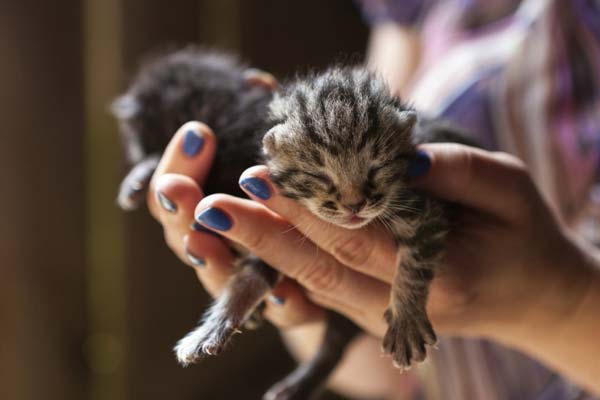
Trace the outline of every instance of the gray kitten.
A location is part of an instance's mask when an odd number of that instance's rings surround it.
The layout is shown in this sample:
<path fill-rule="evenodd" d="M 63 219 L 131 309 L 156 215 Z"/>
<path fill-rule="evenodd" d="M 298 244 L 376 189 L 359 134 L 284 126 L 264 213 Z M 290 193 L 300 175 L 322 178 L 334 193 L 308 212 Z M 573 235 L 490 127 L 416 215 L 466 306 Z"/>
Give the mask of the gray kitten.
<path fill-rule="evenodd" d="M 262 87 L 247 84 L 244 78 L 246 67 L 231 56 L 189 48 L 162 57 L 142 68 L 127 93 L 115 102 L 114 111 L 118 118 L 130 161 L 134 166 L 121 185 L 118 204 L 129 210 L 139 204 L 162 151 L 177 128 L 188 120 L 200 120 L 211 126 L 218 139 L 218 151 L 204 190 L 207 194 L 219 192 L 241 195 L 236 179 L 247 168 L 262 160 L 269 166 L 273 181 L 285 195 L 300 202 L 321 219 L 349 229 L 355 229 L 371 224 L 379 224 L 391 231 L 399 245 L 399 262 L 388 310 L 384 315 L 389 327 L 383 342 L 385 352 L 391 354 L 396 365 L 404 369 L 426 357 L 426 345 L 433 345 L 437 339 L 425 312 L 429 284 L 441 257 L 448 225 L 446 205 L 411 189 L 407 178 L 408 164 L 418 154 L 414 144 L 420 141 L 446 141 L 469 142 L 452 128 L 417 118 L 417 114 L 394 97 L 379 78 L 361 68 L 333 67 L 322 73 L 296 79 L 274 94 Z M 224 291 L 202 318 L 199 325 L 176 345 L 177 357 L 184 366 L 204 356 L 218 354 L 242 325 L 258 321 L 262 302 L 279 279 L 279 274 L 257 257 L 238 246 L 231 246 L 238 255 L 237 270 Z M 323 342 L 315 358 L 304 364 L 267 393 L 266 399 L 308 399 L 315 395 L 343 355 L 344 348 L 360 329 L 339 314 L 330 313 Z"/>

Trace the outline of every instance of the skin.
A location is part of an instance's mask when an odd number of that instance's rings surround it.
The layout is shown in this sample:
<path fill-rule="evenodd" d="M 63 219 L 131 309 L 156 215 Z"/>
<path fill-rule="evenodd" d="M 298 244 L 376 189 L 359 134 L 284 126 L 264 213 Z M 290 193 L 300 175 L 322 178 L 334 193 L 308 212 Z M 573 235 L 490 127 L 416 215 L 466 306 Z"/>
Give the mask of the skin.
<path fill-rule="evenodd" d="M 600 394 L 600 366 L 596 361 L 600 356 L 600 343 L 595 339 L 600 323 L 596 310 L 600 307 L 600 263 L 593 251 L 578 244 L 552 214 L 521 162 L 508 154 L 487 152 L 451 144 L 422 145 L 432 160 L 430 172 L 414 181 L 417 187 L 434 195 L 463 205 L 456 228 L 451 232 L 443 267 L 433 282 L 427 307 L 433 325 L 438 333 L 489 338 L 528 353 L 592 391 Z M 204 258 L 208 266 L 194 269 L 205 288 L 213 295 L 217 294 L 230 274 L 232 257 L 226 245 L 217 237 L 188 229 L 195 216 L 210 206 L 220 208 L 232 218 L 233 227 L 221 235 L 245 246 L 289 277 L 274 290 L 274 294 L 286 300 L 283 305 L 267 304 L 266 315 L 276 325 L 287 331 L 287 336 L 300 356 L 310 352 L 312 338 L 317 338 L 323 306 L 348 316 L 377 338 L 385 333 L 385 324 L 381 317 L 388 302 L 389 288 L 396 266 L 394 244 L 386 233 L 369 227 L 351 231 L 324 223 L 295 202 L 277 194 L 264 166 L 253 167 L 242 175 L 264 178 L 273 194 L 267 201 L 254 197 L 250 200 L 219 194 L 204 197 L 200 188 L 207 174 L 216 148 L 214 135 L 206 125 L 192 121 L 179 130 L 166 150 L 152 182 L 148 204 L 152 214 L 163 225 L 167 244 L 184 263 L 189 264 L 185 251 Z M 339 371 L 338 380 L 351 373 L 360 359 L 375 364 L 381 369 L 388 360 L 372 361 L 380 352 L 364 344 L 345 363 L 355 362 Z M 199 155 L 189 159 L 182 151 L 183 135 L 192 128 L 205 137 L 206 145 Z M 394 385 L 387 381 L 387 388 L 359 384 L 349 388 L 355 394 L 390 394 Z M 168 212 L 159 205 L 154 194 L 158 189 L 178 206 L 176 214 Z M 303 345 L 293 339 L 306 335 Z M 386 385 L 381 377 L 374 382 Z"/>
<path fill-rule="evenodd" d="M 420 63 L 422 46 L 420 40 L 420 35 L 417 30 L 401 26 L 394 23 L 382 23 L 373 27 L 369 40 L 367 59 L 368 59 L 367 67 L 373 71 L 378 72 L 386 81 L 392 90 L 393 93 L 398 95 L 402 98 L 407 98 L 410 91 L 410 87 L 411 81 Z"/>

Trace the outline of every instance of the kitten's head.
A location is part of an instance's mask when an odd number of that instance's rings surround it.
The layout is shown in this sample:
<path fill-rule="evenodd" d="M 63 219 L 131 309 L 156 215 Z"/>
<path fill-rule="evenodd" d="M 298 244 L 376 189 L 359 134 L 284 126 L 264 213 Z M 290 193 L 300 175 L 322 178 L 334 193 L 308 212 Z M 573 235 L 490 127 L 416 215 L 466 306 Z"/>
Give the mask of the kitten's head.
<path fill-rule="evenodd" d="M 416 121 L 415 112 L 403 106 L 398 99 L 391 96 L 388 89 L 380 79 L 362 69 L 334 68 L 321 74 L 300 80 L 289 86 L 275 98 L 270 107 L 270 116 L 274 126 L 263 138 L 263 148 L 273 180 L 280 188 L 284 195 L 297 200 L 322 219 L 337 225 L 353 229 L 363 226 L 379 218 L 383 219 L 388 216 L 398 201 L 398 197 L 407 186 L 405 177 L 408 161 L 416 154 L 412 139 L 412 129 Z"/>

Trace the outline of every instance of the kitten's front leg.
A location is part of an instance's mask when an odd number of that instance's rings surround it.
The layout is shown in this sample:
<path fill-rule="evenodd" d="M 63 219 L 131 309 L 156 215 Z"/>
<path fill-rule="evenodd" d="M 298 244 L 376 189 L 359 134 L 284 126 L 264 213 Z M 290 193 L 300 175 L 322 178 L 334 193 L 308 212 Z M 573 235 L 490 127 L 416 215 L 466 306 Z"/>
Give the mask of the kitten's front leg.
<path fill-rule="evenodd" d="M 399 254 L 399 263 L 391 290 L 390 305 L 384 316 L 389 326 L 383 340 L 383 350 L 392 356 L 395 366 L 402 369 L 409 369 L 413 362 L 422 362 L 426 356 L 426 350 L 425 345 L 434 345 L 437 339 L 426 312 L 426 305 L 430 283 L 433 278 L 441 257 L 448 228 L 447 216 L 443 204 L 432 199 L 421 199 L 422 208 L 418 216 L 409 222 L 412 229 L 399 230 L 397 239 L 400 245 Z"/>
<path fill-rule="evenodd" d="M 147 190 L 151 179 L 160 161 L 160 154 L 152 154 L 147 156 L 133 166 L 121 183 L 117 200 L 118 205 L 124 210 L 133 210 L 138 208 L 142 204 L 146 197 Z"/>

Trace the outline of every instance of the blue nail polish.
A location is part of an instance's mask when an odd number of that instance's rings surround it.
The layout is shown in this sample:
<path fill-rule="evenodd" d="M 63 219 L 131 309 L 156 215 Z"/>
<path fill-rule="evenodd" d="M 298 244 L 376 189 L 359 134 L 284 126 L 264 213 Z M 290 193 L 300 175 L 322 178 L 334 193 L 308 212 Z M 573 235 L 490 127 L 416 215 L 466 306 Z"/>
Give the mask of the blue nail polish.
<path fill-rule="evenodd" d="M 158 201 L 165 210 L 171 213 L 175 213 L 177 211 L 177 207 L 175 203 L 166 197 L 162 192 L 158 191 L 156 193 Z"/>
<path fill-rule="evenodd" d="M 191 130 L 186 132 L 183 143 L 183 149 L 184 153 L 190 157 L 197 155 L 202 149 L 205 141 L 203 137 L 199 134 Z"/>
<path fill-rule="evenodd" d="M 228 215 L 219 209 L 210 207 L 206 209 L 199 214 L 196 218 L 197 221 L 214 229 L 222 231 L 228 231 L 232 226 L 232 222 Z"/>
<path fill-rule="evenodd" d="M 188 251 L 186 251 L 186 256 L 191 263 L 196 266 L 201 267 L 205 267 L 206 265 L 205 260 L 192 254 Z"/>
<path fill-rule="evenodd" d="M 276 296 L 272 294 L 271 293 L 268 297 L 269 301 L 274 304 L 278 306 L 282 306 L 285 302 L 285 299 L 282 297 Z"/>
<path fill-rule="evenodd" d="M 204 233 L 208 233 L 219 238 L 223 237 L 218 233 L 212 230 L 205 227 L 199 223 L 195 221 L 191 224 L 190 229 L 191 229 L 198 232 Z"/>
<path fill-rule="evenodd" d="M 263 200 L 268 200 L 271 196 L 271 191 L 267 183 L 263 180 L 259 178 L 253 177 L 249 177 L 242 179 L 239 183 L 240 186 L 257 197 Z"/>
<path fill-rule="evenodd" d="M 411 179 L 419 177 L 425 175 L 429 170 L 431 166 L 431 160 L 429 156 L 426 152 L 419 150 L 416 155 L 411 161 L 408 166 L 406 173 L 407 178 Z"/>

